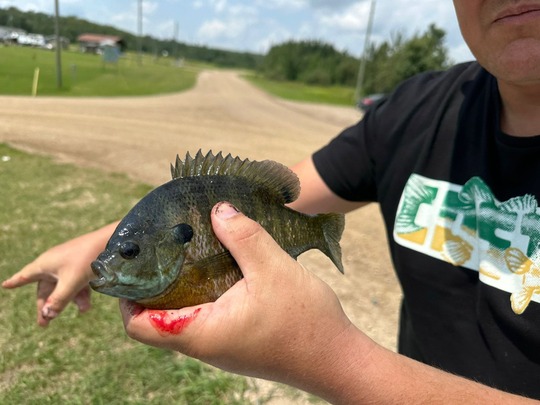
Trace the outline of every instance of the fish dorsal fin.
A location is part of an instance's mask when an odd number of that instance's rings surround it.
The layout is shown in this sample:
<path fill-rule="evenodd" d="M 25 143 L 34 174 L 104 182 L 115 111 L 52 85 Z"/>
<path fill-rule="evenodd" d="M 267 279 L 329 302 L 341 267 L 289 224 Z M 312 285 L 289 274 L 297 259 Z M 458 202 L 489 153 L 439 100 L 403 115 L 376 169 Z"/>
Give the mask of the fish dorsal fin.
<path fill-rule="evenodd" d="M 245 178 L 265 188 L 272 194 L 279 196 L 283 204 L 289 203 L 295 200 L 299 196 L 300 186 L 298 178 L 292 171 L 282 164 L 270 160 L 260 161 L 251 161 L 247 159 L 242 160 L 238 157 L 234 157 L 230 154 L 224 157 L 220 151 L 216 156 L 211 151 L 204 155 L 200 149 L 193 159 L 188 151 L 183 162 L 177 154 L 176 161 L 174 167 L 171 163 L 171 170 L 172 178 L 175 179 L 198 176 L 236 176 Z"/>
<path fill-rule="evenodd" d="M 533 196 L 528 194 L 521 197 L 516 197 L 509 200 L 501 204 L 500 209 L 505 211 L 512 212 L 535 213 L 538 207 L 537 199 Z"/>

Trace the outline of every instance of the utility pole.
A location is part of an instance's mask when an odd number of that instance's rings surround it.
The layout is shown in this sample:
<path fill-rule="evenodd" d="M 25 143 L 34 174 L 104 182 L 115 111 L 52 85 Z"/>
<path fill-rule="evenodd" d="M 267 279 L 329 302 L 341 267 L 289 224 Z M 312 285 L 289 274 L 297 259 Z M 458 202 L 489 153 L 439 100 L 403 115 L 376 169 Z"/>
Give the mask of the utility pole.
<path fill-rule="evenodd" d="M 355 101 L 359 101 L 362 90 L 365 74 L 365 69 L 367 61 L 367 51 L 369 46 L 374 17 L 376 0 L 371 0 L 370 11 L 366 33 L 363 52 L 360 63 L 355 94 Z"/>
<path fill-rule="evenodd" d="M 142 47 L 143 25 L 143 0 L 138 0 L 138 42 L 137 46 L 138 60 L 139 65 L 142 65 Z"/>
<path fill-rule="evenodd" d="M 175 21 L 174 24 L 173 33 L 174 49 L 173 54 L 173 58 L 176 59 L 178 58 L 178 41 L 179 25 L 178 21 Z"/>
<path fill-rule="evenodd" d="M 61 49 L 62 45 L 59 30 L 59 0 L 55 0 L 55 31 L 56 53 L 56 66 L 57 88 L 61 89 L 63 85 L 62 82 L 62 77 L 61 54 Z"/>

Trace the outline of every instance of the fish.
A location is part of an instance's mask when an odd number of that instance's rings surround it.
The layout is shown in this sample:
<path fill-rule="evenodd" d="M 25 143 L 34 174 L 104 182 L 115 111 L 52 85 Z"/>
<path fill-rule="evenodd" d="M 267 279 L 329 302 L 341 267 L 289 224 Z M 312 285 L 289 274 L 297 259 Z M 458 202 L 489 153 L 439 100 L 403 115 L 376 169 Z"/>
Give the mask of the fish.
<path fill-rule="evenodd" d="M 119 223 L 103 251 L 90 265 L 96 278 L 89 283 L 93 290 L 110 296 L 128 299 L 150 309 L 177 309 L 215 301 L 232 286 L 242 278 L 242 272 L 229 251 L 219 242 L 212 229 L 210 214 L 214 204 L 227 200 L 248 217 L 258 222 L 293 259 L 310 249 L 318 249 L 328 257 L 342 274 L 343 268 L 340 241 L 345 225 L 344 215 L 340 213 L 328 213 L 309 215 L 298 212 L 285 205 L 297 199 L 300 192 L 299 179 L 289 168 L 273 160 L 251 161 L 220 152 L 215 155 L 211 150 L 204 155 L 200 149 L 193 158 L 188 151 L 183 161 L 177 155 L 175 164 L 171 166 L 172 179 L 151 191 L 138 202 Z"/>

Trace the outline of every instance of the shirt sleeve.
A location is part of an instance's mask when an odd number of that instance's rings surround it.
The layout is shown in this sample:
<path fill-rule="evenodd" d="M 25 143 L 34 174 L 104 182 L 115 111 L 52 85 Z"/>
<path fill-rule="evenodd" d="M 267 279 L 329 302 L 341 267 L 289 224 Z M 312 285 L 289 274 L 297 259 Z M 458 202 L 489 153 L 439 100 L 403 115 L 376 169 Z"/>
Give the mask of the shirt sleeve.
<path fill-rule="evenodd" d="M 327 186 L 336 194 L 342 198 L 351 201 L 377 201 L 377 193 L 374 176 L 375 169 L 374 165 L 373 152 L 370 148 L 374 146 L 374 142 L 368 139 L 370 132 L 368 128 L 371 120 L 372 109 L 370 109 L 361 121 L 355 125 L 346 129 L 342 132 L 327 145 L 314 153 L 312 157 L 316 169 Z"/>

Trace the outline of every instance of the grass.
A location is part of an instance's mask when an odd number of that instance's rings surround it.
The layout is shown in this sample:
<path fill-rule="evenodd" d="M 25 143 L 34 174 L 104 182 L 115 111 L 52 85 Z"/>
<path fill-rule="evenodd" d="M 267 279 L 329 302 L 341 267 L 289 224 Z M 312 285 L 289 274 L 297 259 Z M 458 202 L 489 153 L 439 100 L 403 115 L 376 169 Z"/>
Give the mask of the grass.
<path fill-rule="evenodd" d="M 257 398 L 257 403 L 264 403 L 268 400 L 259 393 L 251 380 L 216 370 L 199 362 L 168 351 L 145 346 L 126 337 L 119 314 L 117 300 L 100 294 L 92 294 L 93 310 L 80 316 L 73 304 L 45 330 L 35 324 L 35 286 L 26 286 L 13 290 L 0 290 L 1 303 L 0 314 L 0 403 L 6 405 L 17 404 L 144 404 L 148 403 L 205 404 L 248 404 L 250 398 Z M 124 176 L 55 163 L 48 158 L 30 155 L 0 144 L 0 253 L 0 279 L 5 279 L 50 246 L 119 218 L 141 197 L 149 191 L 150 186 L 135 183 Z"/>
<path fill-rule="evenodd" d="M 132 54 L 126 54 L 115 64 L 104 64 L 101 56 L 71 51 L 62 51 L 62 89 L 57 88 L 55 51 L 24 47 L 10 47 L 2 46 L 0 50 L 0 94 L 9 95 L 31 95 L 35 69 L 40 68 L 37 95 L 89 96 L 128 96 L 158 94 L 182 91 L 192 87 L 201 66 L 187 63 L 181 68 L 175 65 L 171 59 L 162 58 L 156 60 L 145 54 L 142 65 L 138 65 L 137 58 Z"/>
<path fill-rule="evenodd" d="M 37 96 L 135 96 L 168 93 L 183 91 L 194 86 L 197 75 L 204 68 L 217 68 L 212 66 L 187 62 L 182 68 L 177 67 L 170 58 L 155 59 L 148 55 L 144 55 L 142 66 L 138 64 L 136 55 L 127 53 L 116 65 L 103 63 L 101 56 L 81 53 L 77 51 L 62 51 L 62 75 L 63 87 L 58 90 L 56 82 L 56 60 L 54 51 L 23 47 L 12 47 L 0 46 L 0 95 L 31 95 L 35 69 L 40 68 Z M 281 82 L 268 80 L 251 72 L 242 75 L 250 82 L 265 91 L 278 97 L 294 101 L 313 102 L 350 106 L 354 105 L 354 89 L 342 86 L 315 86 L 294 82 Z"/>
<path fill-rule="evenodd" d="M 244 78 L 248 80 L 253 84 L 265 91 L 278 97 L 293 101 L 313 102 L 349 106 L 355 105 L 354 98 L 354 89 L 350 87 L 340 86 L 320 86 L 308 85 L 298 82 L 276 81 L 268 80 L 258 75 L 252 74 L 245 74 Z"/>

